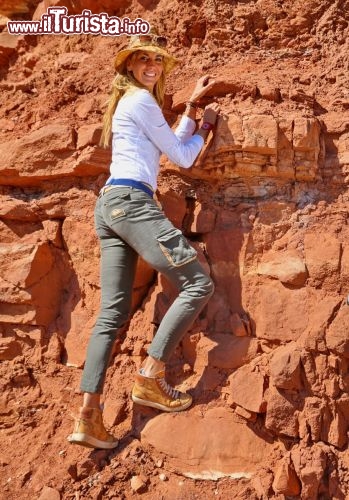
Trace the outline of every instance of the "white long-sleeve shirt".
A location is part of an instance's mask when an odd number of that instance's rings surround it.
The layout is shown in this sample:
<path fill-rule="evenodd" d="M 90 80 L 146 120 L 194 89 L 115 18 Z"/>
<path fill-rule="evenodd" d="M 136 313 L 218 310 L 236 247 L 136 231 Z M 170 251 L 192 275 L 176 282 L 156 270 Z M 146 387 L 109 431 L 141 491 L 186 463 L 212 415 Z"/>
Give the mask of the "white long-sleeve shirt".
<path fill-rule="evenodd" d="M 149 184 L 156 190 L 160 156 L 163 152 L 174 163 L 184 168 L 190 168 L 205 142 L 200 135 L 192 135 L 195 129 L 195 122 L 187 116 L 182 116 L 179 124 L 175 131 L 169 127 L 159 106 L 153 96 L 146 89 L 137 89 L 132 92 L 126 93 L 120 100 L 115 111 L 112 122 L 112 162 L 110 166 L 111 179 L 131 179 Z"/>

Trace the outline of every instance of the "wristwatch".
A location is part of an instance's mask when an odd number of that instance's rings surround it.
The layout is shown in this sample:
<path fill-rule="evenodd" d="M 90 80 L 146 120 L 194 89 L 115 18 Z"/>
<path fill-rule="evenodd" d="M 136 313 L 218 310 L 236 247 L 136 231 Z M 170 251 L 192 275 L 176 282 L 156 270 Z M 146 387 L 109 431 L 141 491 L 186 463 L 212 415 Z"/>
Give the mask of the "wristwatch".
<path fill-rule="evenodd" d="M 200 128 L 204 130 L 209 131 L 213 129 L 214 127 L 214 125 L 213 124 L 208 122 L 204 122 L 201 126 Z"/>

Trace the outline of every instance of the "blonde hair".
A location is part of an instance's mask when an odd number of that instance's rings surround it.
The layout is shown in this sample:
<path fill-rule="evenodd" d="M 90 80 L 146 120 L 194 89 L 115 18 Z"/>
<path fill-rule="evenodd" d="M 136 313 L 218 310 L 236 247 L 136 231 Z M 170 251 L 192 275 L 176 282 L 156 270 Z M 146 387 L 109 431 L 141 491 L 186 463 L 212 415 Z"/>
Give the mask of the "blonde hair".
<path fill-rule="evenodd" d="M 100 143 L 101 146 L 105 147 L 109 146 L 112 133 L 112 121 L 115 110 L 122 96 L 127 92 L 134 91 L 138 88 L 145 89 L 146 87 L 139 83 L 127 69 L 127 61 L 134 56 L 136 52 L 134 52 L 124 62 L 118 73 L 112 81 L 112 90 L 107 103 L 107 109 L 103 117 L 103 125 Z M 164 102 L 165 88 L 165 71 L 163 70 L 160 78 L 155 86 L 153 96 L 161 108 Z"/>

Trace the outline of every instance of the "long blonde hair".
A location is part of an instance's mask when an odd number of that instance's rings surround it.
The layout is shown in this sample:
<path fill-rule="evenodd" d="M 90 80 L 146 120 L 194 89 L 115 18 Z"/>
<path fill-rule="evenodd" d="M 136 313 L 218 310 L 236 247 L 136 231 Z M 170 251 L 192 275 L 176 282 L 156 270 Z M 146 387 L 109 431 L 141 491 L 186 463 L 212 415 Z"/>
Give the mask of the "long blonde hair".
<path fill-rule="evenodd" d="M 114 78 L 112 82 L 112 90 L 107 103 L 107 109 L 103 117 L 103 127 L 100 142 L 100 146 L 107 147 L 109 146 L 112 133 L 112 121 L 114 113 L 119 101 L 124 94 L 129 91 L 135 90 L 138 88 L 147 88 L 142 85 L 133 77 L 132 73 L 127 70 L 127 60 L 133 57 L 136 53 L 135 51 L 123 64 L 122 68 L 120 68 L 118 73 Z M 153 96 L 161 108 L 163 106 L 165 93 L 165 71 L 163 70 L 160 78 L 154 88 L 154 92 Z"/>

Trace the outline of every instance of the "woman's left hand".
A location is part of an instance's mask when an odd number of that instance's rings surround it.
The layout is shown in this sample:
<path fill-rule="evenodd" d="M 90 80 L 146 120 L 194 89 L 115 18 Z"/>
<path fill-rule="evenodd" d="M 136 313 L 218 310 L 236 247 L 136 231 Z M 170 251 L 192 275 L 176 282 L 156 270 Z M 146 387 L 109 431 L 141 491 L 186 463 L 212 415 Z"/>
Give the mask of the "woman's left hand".
<path fill-rule="evenodd" d="M 198 79 L 198 80 L 195 87 L 189 100 L 191 102 L 195 102 L 197 101 L 207 93 L 213 86 L 213 85 L 217 82 L 208 75 L 205 75 Z"/>
<path fill-rule="evenodd" d="M 208 105 L 207 105 L 204 110 L 203 119 L 202 117 L 203 122 L 207 122 L 213 125 L 216 123 L 218 115 L 220 111 L 220 107 L 218 103 L 212 103 Z"/>

